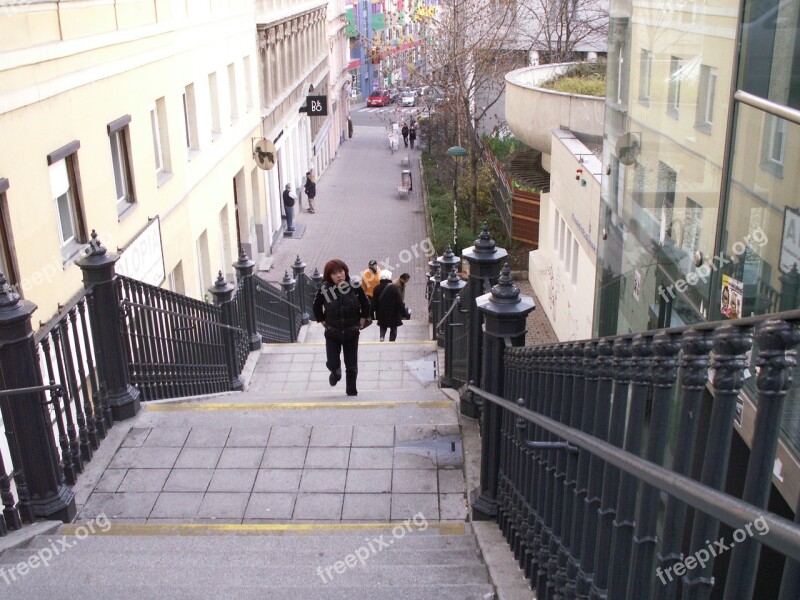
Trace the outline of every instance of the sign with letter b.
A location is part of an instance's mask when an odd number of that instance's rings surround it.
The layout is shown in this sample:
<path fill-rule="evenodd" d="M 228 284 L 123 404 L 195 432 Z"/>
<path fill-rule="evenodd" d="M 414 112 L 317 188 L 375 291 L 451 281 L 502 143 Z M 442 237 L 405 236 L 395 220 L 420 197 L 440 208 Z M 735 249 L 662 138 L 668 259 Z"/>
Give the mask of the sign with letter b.
<path fill-rule="evenodd" d="M 307 112 L 308 116 L 326 116 L 328 113 L 328 107 L 327 96 L 307 96 L 306 103 Z"/>

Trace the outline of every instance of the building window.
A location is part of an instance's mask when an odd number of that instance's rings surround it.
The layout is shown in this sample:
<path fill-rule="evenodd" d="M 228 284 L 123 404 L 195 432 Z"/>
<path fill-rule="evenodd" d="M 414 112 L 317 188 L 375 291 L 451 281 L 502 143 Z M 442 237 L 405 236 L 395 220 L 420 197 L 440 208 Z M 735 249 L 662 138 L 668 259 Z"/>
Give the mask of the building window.
<path fill-rule="evenodd" d="M 185 140 L 186 148 L 190 151 L 189 156 L 190 159 L 194 153 L 190 152 L 199 150 L 199 144 L 197 122 L 197 115 L 194 85 L 192 84 L 186 86 L 182 96 L 185 133 Z"/>
<path fill-rule="evenodd" d="M 650 86 L 652 67 L 652 52 L 648 50 L 642 49 L 640 55 L 640 64 L 639 97 L 639 101 L 647 103 L 650 98 Z"/>
<path fill-rule="evenodd" d="M 236 85 L 237 87 L 235 68 L 234 63 L 227 66 L 229 93 L 230 115 L 230 121 L 232 125 L 238 118 L 238 102 Z"/>
<path fill-rule="evenodd" d="M 698 98 L 696 110 L 696 127 L 703 131 L 710 132 L 713 121 L 715 90 L 717 79 L 717 69 L 706 65 L 702 65 L 700 83 L 698 91 Z"/>
<path fill-rule="evenodd" d="M 572 279 L 572 285 L 577 285 L 578 259 L 578 248 L 579 248 L 577 239 L 573 238 L 572 265 L 571 273 Z"/>
<path fill-rule="evenodd" d="M 151 131 L 153 142 L 155 165 L 159 186 L 169 177 L 163 177 L 171 173 L 171 165 L 169 149 L 169 139 L 167 126 L 166 107 L 165 99 L 161 97 L 150 108 Z"/>
<path fill-rule="evenodd" d="M 672 56 L 670 60 L 670 72 L 668 90 L 668 96 L 667 113 L 676 118 L 678 117 L 680 101 L 680 82 L 682 75 L 681 69 L 682 67 L 682 61 L 677 57 Z"/>
<path fill-rule="evenodd" d="M 4 178 L 0 178 L 0 271 L 4 274 L 9 285 L 17 287 L 16 291 L 21 294 L 17 285 L 19 280 L 14 253 L 14 247 L 8 220 L 7 200 L 6 193 L 9 188 L 8 180 Z"/>
<path fill-rule="evenodd" d="M 86 243 L 87 239 L 80 198 L 77 157 L 79 142 L 74 142 L 49 155 L 48 154 L 49 174 L 52 196 L 54 200 L 59 241 L 61 249 L 62 259 L 66 262 L 77 254 L 82 244 Z"/>
<path fill-rule="evenodd" d="M 183 270 L 182 261 L 178 261 L 178 262 L 174 269 L 168 274 L 168 286 L 171 291 L 184 295 L 185 295 L 185 287 Z"/>
<path fill-rule="evenodd" d="M 764 135 L 762 145 L 762 156 L 761 167 L 778 177 L 782 177 L 783 171 L 787 126 L 785 120 L 779 117 L 765 113 L 765 120 Z"/>
<path fill-rule="evenodd" d="M 219 102 L 219 94 L 216 71 L 208 75 L 208 80 L 211 115 L 211 126 L 212 138 L 216 139 L 221 132 Z"/>
<path fill-rule="evenodd" d="M 667 238 L 672 239 L 676 191 L 677 187 L 677 172 L 663 162 L 659 161 L 658 182 L 658 187 L 656 197 L 656 206 L 660 211 L 660 227 L 659 240 L 662 245 L 666 244 Z"/>
<path fill-rule="evenodd" d="M 109 139 L 115 185 L 116 200 L 118 216 L 124 213 L 135 201 L 135 196 L 130 158 L 131 154 L 129 136 L 129 125 L 131 118 L 129 114 L 108 124 L 107 128 Z"/>
<path fill-rule="evenodd" d="M 243 60 L 244 77 L 245 87 L 245 104 L 246 112 L 249 112 L 253 107 L 253 101 L 252 97 L 253 95 L 252 82 L 251 61 L 250 56 L 245 56 Z"/>

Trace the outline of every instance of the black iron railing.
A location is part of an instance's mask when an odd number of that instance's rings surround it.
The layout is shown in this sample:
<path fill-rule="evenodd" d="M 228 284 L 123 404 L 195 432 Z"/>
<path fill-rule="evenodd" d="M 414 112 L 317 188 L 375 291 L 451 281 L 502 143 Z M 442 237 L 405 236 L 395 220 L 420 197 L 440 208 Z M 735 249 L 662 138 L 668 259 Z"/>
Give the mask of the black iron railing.
<path fill-rule="evenodd" d="M 118 276 L 119 290 L 123 321 L 123 340 L 128 358 L 130 381 L 142 394 L 144 401 L 175 397 L 217 393 L 229 390 L 230 383 L 225 350 L 224 329 L 233 327 L 222 322 L 222 308 L 122 276 Z"/>
<path fill-rule="evenodd" d="M 296 342 L 300 327 L 300 307 L 294 303 L 287 292 L 254 275 L 255 287 L 256 322 L 257 330 L 265 342 L 277 343 Z M 287 273 L 282 283 L 282 287 L 291 289 L 294 283 Z"/>
<path fill-rule="evenodd" d="M 697 599 L 713 597 L 795 599 L 800 585 L 800 526 L 767 510 L 784 401 L 796 361 L 794 348 L 800 340 L 800 310 L 786 313 L 640 334 L 527 348 L 506 347 L 505 352 L 493 353 L 487 337 L 486 375 L 503 366 L 503 380 L 484 379 L 483 390 L 472 385 L 469 389 L 483 399 L 483 464 L 480 507 L 495 507 L 498 522 L 539 598 Z M 729 466 L 737 408 L 743 383 L 748 376 L 757 377 L 758 408 L 748 464 Z M 743 492 L 735 496 L 726 481 L 731 471 L 743 481 Z M 762 563 L 758 561 L 764 546 L 774 549 Z M 757 343 L 751 362 L 747 361 L 755 336 Z M 487 315 L 487 331 L 498 331 Z"/>

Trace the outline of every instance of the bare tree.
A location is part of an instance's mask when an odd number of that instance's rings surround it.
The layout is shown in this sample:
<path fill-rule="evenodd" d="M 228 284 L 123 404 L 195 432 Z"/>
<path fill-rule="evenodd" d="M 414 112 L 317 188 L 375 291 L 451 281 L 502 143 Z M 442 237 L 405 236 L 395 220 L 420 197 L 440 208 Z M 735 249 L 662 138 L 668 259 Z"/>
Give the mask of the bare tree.
<path fill-rule="evenodd" d="M 425 28 L 431 31 L 426 44 L 426 71 L 414 74 L 415 78 L 424 82 L 442 95 L 443 109 L 451 114 L 454 127 L 452 143 L 466 148 L 469 154 L 470 191 L 469 196 L 469 221 L 471 229 L 476 230 L 478 223 L 478 177 L 482 148 L 479 137 L 481 122 L 501 98 L 505 87 L 504 75 L 519 61 L 519 56 L 527 54 L 527 49 L 518 47 L 517 37 L 513 35 L 517 4 L 516 0 L 442 0 L 436 17 Z"/>
<path fill-rule="evenodd" d="M 575 58 L 576 52 L 582 49 L 605 50 L 608 33 L 608 0 L 518 0 L 518 21 L 520 34 L 529 38 L 533 49 L 538 51 L 544 62 L 551 63 L 572 62 Z"/>

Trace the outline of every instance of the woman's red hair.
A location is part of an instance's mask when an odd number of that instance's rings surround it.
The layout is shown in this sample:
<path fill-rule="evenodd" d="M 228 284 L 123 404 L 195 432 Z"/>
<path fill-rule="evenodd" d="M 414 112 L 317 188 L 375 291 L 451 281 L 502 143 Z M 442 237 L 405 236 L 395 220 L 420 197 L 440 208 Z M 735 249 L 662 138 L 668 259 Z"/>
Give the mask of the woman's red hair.
<path fill-rule="evenodd" d="M 342 260 L 334 258 L 328 261 L 325 265 L 323 275 L 323 279 L 333 285 L 332 274 L 336 271 L 343 270 L 345 273 L 345 281 L 349 283 L 350 282 L 349 269 L 347 265 Z"/>

